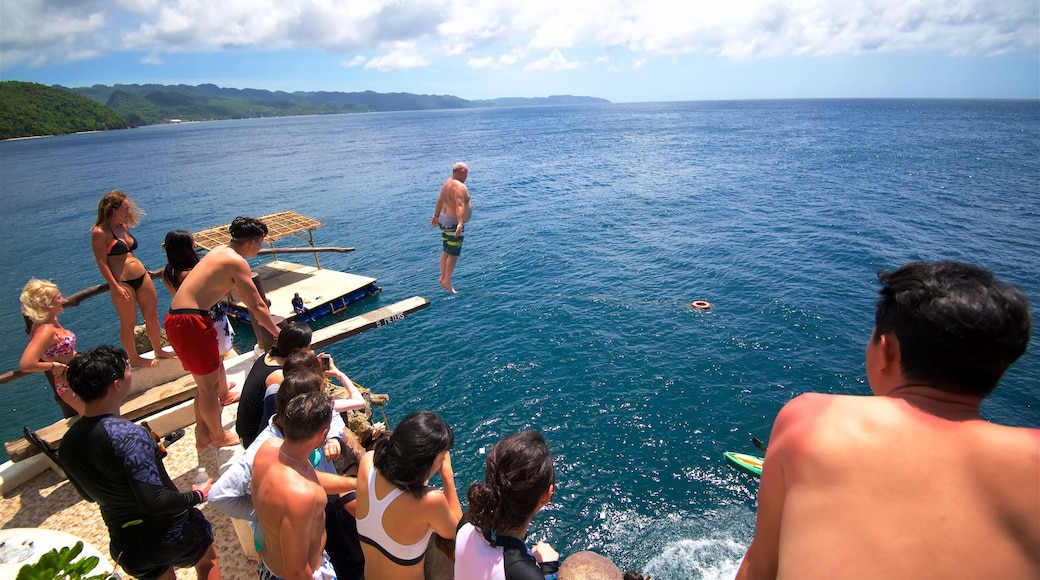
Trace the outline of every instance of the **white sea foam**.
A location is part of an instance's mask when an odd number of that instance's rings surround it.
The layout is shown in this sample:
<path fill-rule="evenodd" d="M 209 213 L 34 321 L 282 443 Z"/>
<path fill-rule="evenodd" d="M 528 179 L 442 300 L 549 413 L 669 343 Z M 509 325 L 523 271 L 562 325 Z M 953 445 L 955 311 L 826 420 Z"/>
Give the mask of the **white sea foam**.
<path fill-rule="evenodd" d="M 691 539 L 677 541 L 666 546 L 662 553 L 651 560 L 643 572 L 648 573 L 661 580 L 674 579 L 703 580 L 732 580 L 735 576 L 746 548 L 743 544 L 727 539 Z"/>

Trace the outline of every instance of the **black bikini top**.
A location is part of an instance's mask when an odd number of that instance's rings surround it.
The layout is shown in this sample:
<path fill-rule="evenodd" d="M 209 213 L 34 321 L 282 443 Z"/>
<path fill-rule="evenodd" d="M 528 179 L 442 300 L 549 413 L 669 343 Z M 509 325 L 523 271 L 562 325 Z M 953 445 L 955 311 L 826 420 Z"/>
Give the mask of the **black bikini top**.
<path fill-rule="evenodd" d="M 129 246 L 121 239 L 116 236 L 114 232 L 110 229 L 114 238 L 108 247 L 108 251 L 107 255 L 110 256 L 124 255 L 138 249 L 138 241 L 132 237 L 133 243 Z"/>

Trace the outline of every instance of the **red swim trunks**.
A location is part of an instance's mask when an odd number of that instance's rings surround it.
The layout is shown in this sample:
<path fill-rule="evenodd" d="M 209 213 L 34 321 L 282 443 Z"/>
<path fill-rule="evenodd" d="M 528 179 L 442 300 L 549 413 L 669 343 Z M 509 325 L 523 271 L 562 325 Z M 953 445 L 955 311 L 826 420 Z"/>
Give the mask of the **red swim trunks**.
<path fill-rule="evenodd" d="M 215 329 L 208 311 L 189 309 L 170 310 L 165 319 L 165 327 L 169 341 L 173 347 L 185 370 L 195 375 L 206 375 L 218 370 L 221 363 Z"/>

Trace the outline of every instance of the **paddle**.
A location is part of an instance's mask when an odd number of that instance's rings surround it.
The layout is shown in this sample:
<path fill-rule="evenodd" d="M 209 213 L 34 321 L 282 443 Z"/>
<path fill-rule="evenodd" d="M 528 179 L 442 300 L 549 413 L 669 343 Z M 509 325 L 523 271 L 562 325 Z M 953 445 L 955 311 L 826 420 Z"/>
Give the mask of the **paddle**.
<path fill-rule="evenodd" d="M 764 453 L 767 451 L 767 447 L 756 437 L 752 437 L 751 440 L 754 446 Z"/>

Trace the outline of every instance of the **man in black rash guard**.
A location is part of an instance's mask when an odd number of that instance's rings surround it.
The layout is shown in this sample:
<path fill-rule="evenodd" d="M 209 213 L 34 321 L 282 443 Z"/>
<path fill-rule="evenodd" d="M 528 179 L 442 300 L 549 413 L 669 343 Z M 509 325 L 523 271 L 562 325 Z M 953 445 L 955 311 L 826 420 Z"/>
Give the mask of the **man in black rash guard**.
<path fill-rule="evenodd" d="M 71 425 L 61 444 L 60 455 L 63 468 L 99 506 L 110 535 L 110 554 L 129 575 L 146 580 L 175 580 L 174 567 L 195 567 L 199 578 L 220 579 L 220 572 L 210 524 L 195 506 L 205 501 L 213 479 L 185 493 L 179 492 L 166 471 L 156 442 L 146 429 L 120 417 L 119 407 L 131 390 L 131 371 L 126 352 L 119 348 L 103 345 L 73 359 L 68 366 L 67 377 L 71 388 L 86 405 L 82 419 Z"/>

